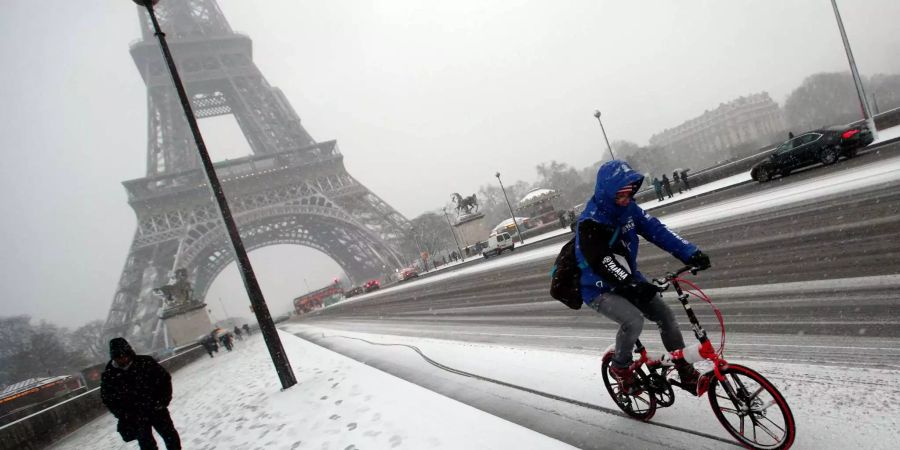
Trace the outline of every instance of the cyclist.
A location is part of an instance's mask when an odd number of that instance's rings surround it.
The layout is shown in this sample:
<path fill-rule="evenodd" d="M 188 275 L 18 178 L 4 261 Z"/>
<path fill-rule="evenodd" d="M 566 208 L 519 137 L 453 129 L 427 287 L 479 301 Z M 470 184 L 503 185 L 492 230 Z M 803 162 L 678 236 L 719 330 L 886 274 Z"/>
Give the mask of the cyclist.
<path fill-rule="evenodd" d="M 684 340 L 672 310 L 664 303 L 658 289 L 637 270 L 638 234 L 687 264 L 703 269 L 710 267 L 709 257 L 692 244 L 671 231 L 657 219 L 648 214 L 632 200 L 645 178 L 623 161 L 613 160 L 602 165 L 598 172 L 594 193 L 578 220 L 576 236 L 576 257 L 581 268 L 581 292 L 584 303 L 601 314 L 619 324 L 614 353 L 609 369 L 625 392 L 631 392 L 633 383 L 632 349 L 642 330 L 644 317 L 657 323 L 665 349 L 671 351 L 685 347 Z M 682 388 L 694 393 L 699 373 L 690 364 L 680 361 L 676 366 Z"/>

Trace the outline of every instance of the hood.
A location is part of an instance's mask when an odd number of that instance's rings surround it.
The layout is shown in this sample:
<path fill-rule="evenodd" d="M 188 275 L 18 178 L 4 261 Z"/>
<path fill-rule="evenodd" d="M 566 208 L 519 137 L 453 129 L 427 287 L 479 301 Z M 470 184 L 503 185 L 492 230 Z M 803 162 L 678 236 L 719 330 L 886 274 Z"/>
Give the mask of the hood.
<path fill-rule="evenodd" d="M 110 358 L 114 359 L 120 356 L 129 355 L 133 357 L 135 356 L 135 352 L 125 338 L 118 337 L 110 340 L 109 345 Z"/>
<path fill-rule="evenodd" d="M 626 162 L 619 160 L 613 160 L 603 164 L 599 169 L 596 180 L 593 198 L 595 202 L 602 204 L 607 203 L 614 205 L 616 192 L 625 185 L 634 183 L 638 186 L 635 192 L 639 189 L 644 179 L 643 175 L 633 170 Z"/>
<path fill-rule="evenodd" d="M 628 184 L 636 184 L 637 188 L 635 192 L 639 189 L 644 179 L 643 175 L 632 169 L 624 160 L 613 160 L 605 163 L 599 168 L 595 185 L 594 193 L 581 216 L 582 220 L 588 218 L 605 224 L 609 220 L 615 220 L 628 208 L 615 205 L 615 195 L 620 188 Z"/>

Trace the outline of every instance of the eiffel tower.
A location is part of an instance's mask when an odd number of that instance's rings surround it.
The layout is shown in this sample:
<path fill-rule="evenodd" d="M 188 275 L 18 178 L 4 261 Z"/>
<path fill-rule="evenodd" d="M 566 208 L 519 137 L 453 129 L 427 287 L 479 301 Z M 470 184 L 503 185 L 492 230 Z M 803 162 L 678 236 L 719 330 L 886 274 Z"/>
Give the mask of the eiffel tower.
<path fill-rule="evenodd" d="M 253 155 L 215 164 L 247 251 L 271 245 L 296 243 L 319 250 L 335 260 L 355 284 L 400 268 L 410 222 L 346 172 L 336 141 L 316 142 L 302 125 L 299 117 L 279 88 L 270 86 L 252 59 L 252 39 L 233 31 L 215 0 L 172 0 L 160 2 L 155 8 L 198 119 L 232 114 L 248 142 Z M 216 276 L 236 258 L 213 199 L 188 125 L 145 10 L 138 7 L 143 37 L 129 48 L 147 88 L 148 110 L 147 176 L 123 182 L 138 224 L 105 326 L 104 335 L 125 336 L 142 350 L 165 347 L 164 326 L 159 314 L 162 300 L 150 291 L 167 283 L 171 273 L 179 268 L 187 268 L 195 297 L 202 300 Z"/>

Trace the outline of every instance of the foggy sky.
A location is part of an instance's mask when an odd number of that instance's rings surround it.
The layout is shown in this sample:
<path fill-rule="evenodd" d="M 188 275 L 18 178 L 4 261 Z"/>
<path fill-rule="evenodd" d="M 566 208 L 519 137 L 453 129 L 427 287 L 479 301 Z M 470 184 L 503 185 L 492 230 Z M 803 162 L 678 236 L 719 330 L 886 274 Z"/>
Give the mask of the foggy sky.
<path fill-rule="evenodd" d="M 483 1 L 219 0 L 233 28 L 254 40 L 254 60 L 271 85 L 281 88 L 315 140 L 337 139 L 350 174 L 409 218 L 447 204 L 451 193 L 473 194 L 499 170 L 507 182 L 536 180 L 534 165 L 554 159 L 580 168 L 603 158 L 605 147 L 593 111 L 600 108 L 610 140 L 626 139 L 645 145 L 650 136 L 742 95 L 766 91 L 779 103 L 810 73 L 848 70 L 829 0 L 759 1 Z M 27 314 L 71 327 L 106 316 L 137 223 L 120 182 L 144 176 L 146 168 L 146 90 L 127 49 L 140 36 L 136 6 L 129 0 L 34 1 L 4 0 L 0 6 L 0 133 L 2 205 L 0 272 L 3 276 L 0 315 Z M 895 31 L 900 5 L 896 0 L 843 0 L 839 2 L 861 74 L 900 72 L 900 40 Z M 278 246 L 250 254 L 273 313 L 287 311 L 291 298 L 307 290 L 296 281 L 306 278 L 313 288 L 328 282 L 339 270 L 335 263 L 312 249 Z M 213 159 L 243 156 L 250 150 L 230 116 L 200 121 Z M 233 263 L 215 282 L 207 299 L 215 319 L 224 315 L 218 297 L 232 315 L 249 316 L 246 297 Z"/>

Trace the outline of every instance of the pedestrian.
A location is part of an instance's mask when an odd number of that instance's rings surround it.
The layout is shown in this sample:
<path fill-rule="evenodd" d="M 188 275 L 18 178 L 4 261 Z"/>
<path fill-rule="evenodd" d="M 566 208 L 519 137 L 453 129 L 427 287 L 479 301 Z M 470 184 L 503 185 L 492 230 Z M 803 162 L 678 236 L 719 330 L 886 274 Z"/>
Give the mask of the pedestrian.
<path fill-rule="evenodd" d="M 101 401 L 118 420 L 117 430 L 125 442 L 137 440 L 141 450 L 154 449 L 158 448 L 152 433 L 153 428 L 161 436 L 168 450 L 181 449 L 180 438 L 169 414 L 168 407 L 172 397 L 171 375 L 149 355 L 136 355 L 129 343 L 122 337 L 112 338 L 109 344 L 110 360 L 101 376 Z"/>
<path fill-rule="evenodd" d="M 233 331 L 235 336 L 238 340 L 243 340 L 241 329 L 237 326 L 235 326 Z"/>
<path fill-rule="evenodd" d="M 789 140 L 792 140 L 794 137 L 794 133 L 793 135 L 792 131 L 789 131 Z"/>
<path fill-rule="evenodd" d="M 224 347 L 225 347 L 228 352 L 232 351 L 233 345 L 233 338 L 231 332 L 223 331 L 219 337 L 219 340 Z"/>
<path fill-rule="evenodd" d="M 658 201 L 663 201 L 664 199 L 661 181 L 656 177 L 654 177 L 652 181 L 652 182 L 657 198 Z"/>
<path fill-rule="evenodd" d="M 217 351 L 217 347 L 214 341 L 207 336 L 201 342 L 201 344 L 211 358 L 213 357 L 213 351 Z"/>
<path fill-rule="evenodd" d="M 668 178 L 665 174 L 663 174 L 661 182 L 665 193 L 670 199 L 674 196 L 673 195 L 670 182 Z"/>
<path fill-rule="evenodd" d="M 674 171 L 673 172 L 673 177 L 672 181 L 677 189 L 680 195 L 683 191 L 681 185 L 680 178 L 678 174 L 678 170 Z"/>
<path fill-rule="evenodd" d="M 247 334 L 248 338 L 251 334 L 250 327 L 246 323 L 242 325 L 243 331 Z"/>
<path fill-rule="evenodd" d="M 683 170 L 680 174 L 682 183 L 684 186 L 686 190 L 692 190 L 688 181 L 687 170 Z"/>
<path fill-rule="evenodd" d="M 693 244 L 669 230 L 664 224 L 637 205 L 632 199 L 645 178 L 622 160 L 611 160 L 600 167 L 594 192 L 579 220 L 575 249 L 578 266 L 582 268 L 580 285 L 583 303 L 620 326 L 615 337 L 615 352 L 608 370 L 617 380 L 622 392 L 631 392 L 635 384 L 635 370 L 643 363 L 632 364 L 634 346 L 643 328 L 645 317 L 656 324 L 665 348 L 669 352 L 684 348 L 684 340 L 677 321 L 672 311 L 664 302 L 659 290 L 638 271 L 638 254 L 641 237 L 683 262 L 700 270 L 710 268 L 710 259 Z M 699 374 L 690 364 L 682 359 L 674 362 L 679 376 L 678 386 L 695 393 Z"/>

